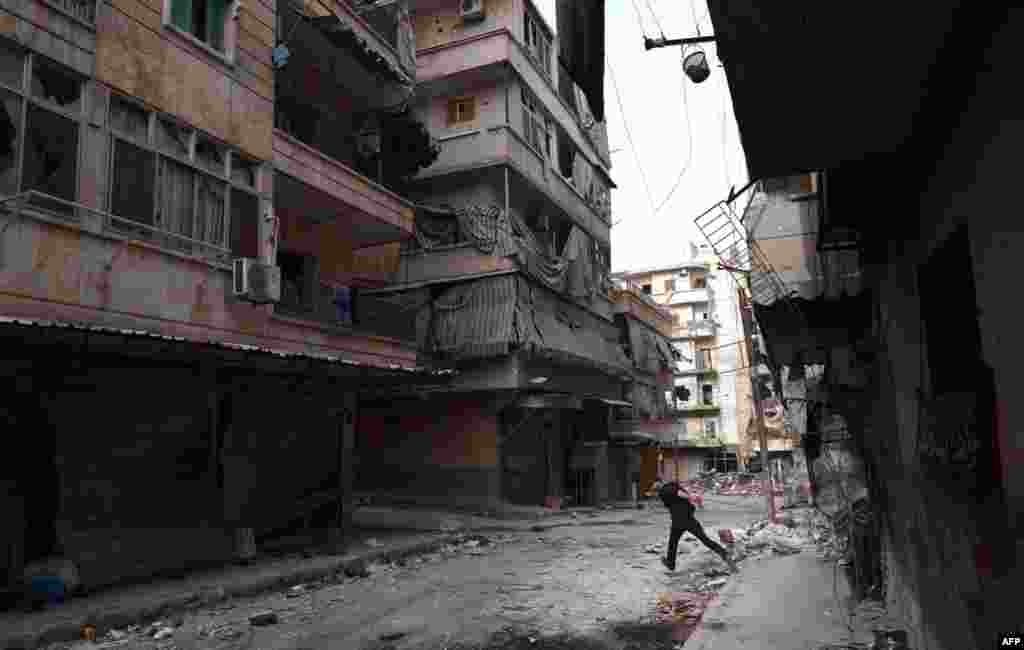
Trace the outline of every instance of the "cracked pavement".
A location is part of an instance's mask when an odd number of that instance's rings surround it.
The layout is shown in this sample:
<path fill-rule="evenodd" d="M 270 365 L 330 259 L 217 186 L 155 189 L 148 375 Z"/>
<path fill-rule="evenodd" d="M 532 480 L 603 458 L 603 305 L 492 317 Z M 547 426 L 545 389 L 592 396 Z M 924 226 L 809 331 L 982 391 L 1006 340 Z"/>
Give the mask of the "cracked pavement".
<path fill-rule="evenodd" d="M 674 647 L 669 630 L 656 624 L 656 615 L 678 592 L 690 592 L 724 567 L 720 559 L 687 534 L 682 544 L 676 572 L 668 573 L 658 561 L 668 538 L 669 514 L 659 503 L 649 501 L 645 510 L 623 510 L 581 514 L 563 524 L 536 531 L 488 534 L 433 554 L 408 559 L 396 565 L 374 565 L 368 578 L 345 577 L 192 611 L 150 626 L 108 634 L 95 643 L 55 644 L 50 649 L 65 648 L 226 649 L 311 650 L 334 648 L 405 650 L 424 648 L 623 648 L 638 649 Z M 756 497 L 709 497 L 697 516 L 713 538 L 718 528 L 741 528 L 763 517 L 764 500 Z M 261 626 L 249 623 L 253 614 L 273 612 Z"/>

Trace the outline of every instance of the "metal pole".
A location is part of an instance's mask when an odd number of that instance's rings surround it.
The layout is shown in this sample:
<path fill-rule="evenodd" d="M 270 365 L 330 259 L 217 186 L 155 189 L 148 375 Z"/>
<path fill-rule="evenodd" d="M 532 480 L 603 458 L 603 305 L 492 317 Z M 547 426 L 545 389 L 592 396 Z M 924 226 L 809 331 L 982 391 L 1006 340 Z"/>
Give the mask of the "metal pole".
<path fill-rule="evenodd" d="M 766 493 L 769 521 L 774 522 L 776 518 L 775 513 L 774 494 L 772 489 L 768 464 L 767 435 L 764 420 L 760 389 L 757 373 L 757 365 L 754 361 L 752 319 L 753 321 L 752 306 L 743 294 L 742 288 L 737 290 L 741 308 L 742 321 L 746 342 L 746 346 L 750 365 L 752 389 L 755 409 L 755 414 L 760 440 L 763 483 Z M 749 271 L 746 275 L 749 285 Z"/>
<path fill-rule="evenodd" d="M 717 38 L 716 36 L 699 36 L 697 37 L 675 39 L 668 39 L 662 38 L 656 39 L 652 39 L 648 37 L 644 37 L 644 46 L 646 50 L 663 47 L 715 42 Z"/>

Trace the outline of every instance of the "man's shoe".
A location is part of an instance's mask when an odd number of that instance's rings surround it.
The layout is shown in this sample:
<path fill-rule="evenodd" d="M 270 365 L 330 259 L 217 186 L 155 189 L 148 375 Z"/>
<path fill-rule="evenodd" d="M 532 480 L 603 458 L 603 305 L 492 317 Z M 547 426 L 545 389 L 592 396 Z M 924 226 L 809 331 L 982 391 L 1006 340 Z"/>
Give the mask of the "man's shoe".
<path fill-rule="evenodd" d="M 675 566 L 666 559 L 668 558 L 662 557 L 661 560 L 662 564 L 670 571 L 674 571 L 675 570 Z"/>

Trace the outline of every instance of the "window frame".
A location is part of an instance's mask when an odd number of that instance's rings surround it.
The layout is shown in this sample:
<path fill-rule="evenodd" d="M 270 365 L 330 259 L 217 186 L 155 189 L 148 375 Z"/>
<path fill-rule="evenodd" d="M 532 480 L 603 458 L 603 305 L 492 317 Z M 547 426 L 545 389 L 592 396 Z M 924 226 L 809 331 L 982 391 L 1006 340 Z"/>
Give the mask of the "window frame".
<path fill-rule="evenodd" d="M 526 2 L 524 8 L 524 48 L 540 69 L 547 79 L 552 79 L 551 64 L 554 38 L 547 30 L 540 18 L 538 12 L 532 3 Z"/>
<path fill-rule="evenodd" d="M 460 126 L 474 123 L 478 117 L 478 105 L 476 96 L 456 96 L 448 99 L 447 106 L 447 126 L 450 127 Z M 471 107 L 471 118 L 463 119 L 458 119 L 461 115 L 459 108 L 466 103 Z M 456 119 L 452 119 L 454 115 Z"/>
<path fill-rule="evenodd" d="M 108 140 L 110 154 L 107 161 L 108 180 L 104 196 L 111 215 L 131 225 L 142 225 L 145 231 L 182 235 L 156 222 L 158 200 L 161 157 L 185 167 L 192 173 L 192 225 L 194 230 L 200 219 L 199 209 L 200 176 L 211 178 L 222 184 L 225 189 L 223 202 L 224 218 L 220 243 L 212 242 L 198 236 L 196 232 L 185 236 L 200 243 L 198 247 L 218 249 L 226 253 L 226 262 L 235 257 L 236 251 L 232 250 L 232 195 L 236 189 L 256 198 L 258 220 L 261 206 L 259 162 L 209 134 L 165 113 L 161 112 L 130 96 L 111 90 L 106 107 L 104 135 Z M 131 217 L 113 213 L 112 199 L 116 180 L 115 171 L 115 155 L 118 142 L 124 142 L 154 156 L 154 177 L 150 225 Z M 117 129 L 111 118 L 113 102 L 117 99 L 146 113 L 145 139 L 141 140 Z M 157 140 L 158 123 L 162 120 L 188 131 L 188 152 L 184 157 L 166 151 Z M 207 167 L 197 159 L 197 143 L 202 139 L 222 148 L 225 157 L 223 171 L 220 175 Z M 234 162 L 238 157 L 256 165 L 251 186 L 234 179 Z M 163 248 L 167 248 L 150 235 L 143 239 Z M 193 245 L 191 255 L 209 259 L 209 255 L 195 254 Z M 184 252 L 176 248 L 169 248 L 178 253 Z"/>
<path fill-rule="evenodd" d="M 239 13 L 241 9 L 242 0 L 225 0 L 224 27 L 222 36 L 224 49 L 220 50 L 211 44 L 174 23 L 173 14 L 173 7 L 176 0 L 164 0 L 163 4 L 162 21 L 163 28 L 183 39 L 230 66 L 234 66 L 237 61 Z M 192 3 L 198 0 L 189 0 Z M 204 2 L 208 0 L 199 0 Z"/>
<path fill-rule="evenodd" d="M 0 46 L 22 57 L 20 87 L 12 86 L 0 80 L 0 89 L 17 97 L 20 102 L 18 115 L 13 120 L 16 124 L 16 140 L 18 148 L 15 157 L 15 193 L 5 196 L 15 196 L 31 190 L 25 189 L 25 155 L 29 108 L 33 106 L 71 121 L 76 127 L 76 149 L 74 153 L 74 185 L 71 199 L 55 198 L 76 205 L 80 197 L 83 148 L 83 140 L 88 120 L 89 84 L 94 82 L 69 66 L 23 46 L 9 38 L 1 38 Z M 37 59 L 48 65 L 55 66 L 78 80 L 80 92 L 77 110 L 67 110 L 34 94 L 32 85 L 35 75 L 35 64 Z M 34 204 L 31 208 L 66 219 L 69 215 Z"/>
<path fill-rule="evenodd" d="M 523 83 L 520 88 L 521 92 L 521 101 L 524 111 L 523 138 L 532 149 L 545 160 L 549 160 L 551 156 L 551 142 L 552 120 L 536 95 Z M 534 142 L 535 138 L 531 133 L 538 130 L 543 132 L 544 142 L 540 143 Z M 529 115 L 531 129 L 526 128 L 526 115 Z"/>

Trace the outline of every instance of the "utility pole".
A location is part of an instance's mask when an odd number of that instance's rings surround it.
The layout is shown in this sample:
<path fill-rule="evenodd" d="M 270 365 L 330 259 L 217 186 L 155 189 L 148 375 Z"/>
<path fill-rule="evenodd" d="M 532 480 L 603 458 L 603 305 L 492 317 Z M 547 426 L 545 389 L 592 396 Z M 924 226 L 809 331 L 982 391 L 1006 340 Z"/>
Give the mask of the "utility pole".
<path fill-rule="evenodd" d="M 737 290 L 746 345 L 748 355 L 756 419 L 760 441 L 763 482 L 766 495 L 769 521 L 774 523 L 776 518 L 773 488 L 772 488 L 768 463 L 767 436 L 764 420 L 762 400 L 757 372 L 758 364 L 754 356 L 753 339 L 753 311 L 752 304 L 747 299 L 741 286 Z M 748 270 L 745 274 L 749 284 L 750 273 Z"/>

